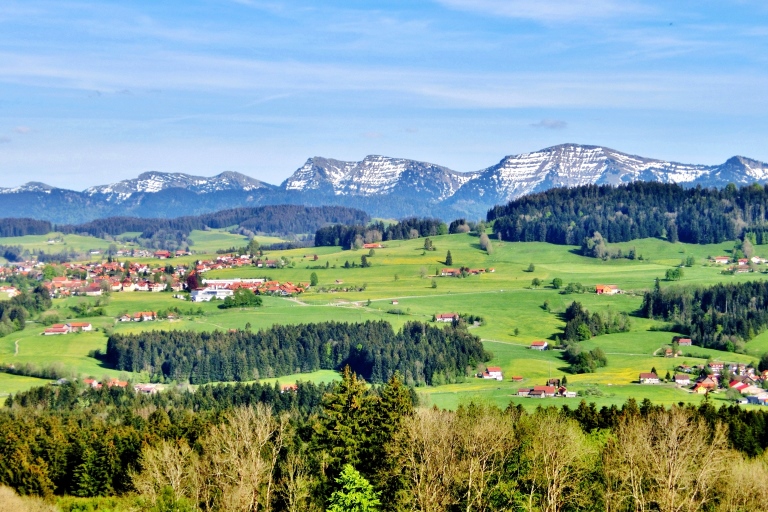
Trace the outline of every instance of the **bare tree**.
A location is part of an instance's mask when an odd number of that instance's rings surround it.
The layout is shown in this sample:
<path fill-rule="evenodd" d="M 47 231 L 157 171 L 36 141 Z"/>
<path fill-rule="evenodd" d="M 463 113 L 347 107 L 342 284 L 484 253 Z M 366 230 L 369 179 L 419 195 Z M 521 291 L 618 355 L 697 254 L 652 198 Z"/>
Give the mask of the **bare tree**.
<path fill-rule="evenodd" d="M 247 511 L 270 510 L 274 486 L 274 479 L 279 453 L 285 442 L 289 424 L 287 414 L 276 416 L 268 406 L 260 403 L 253 407 L 238 408 L 227 414 L 224 423 L 214 427 L 201 441 L 204 452 L 204 464 L 209 489 L 220 490 L 217 500 L 219 509 L 234 511 Z"/>
<path fill-rule="evenodd" d="M 140 457 L 141 473 L 131 475 L 134 486 L 141 495 L 153 503 L 166 487 L 171 487 L 175 499 L 188 498 L 196 502 L 199 498 L 200 484 L 198 477 L 198 458 L 196 453 L 190 449 L 185 441 L 169 441 L 163 440 L 156 446 L 144 446 Z"/>
<path fill-rule="evenodd" d="M 500 482 L 498 478 L 513 450 L 517 447 L 510 418 L 497 408 L 473 404 L 457 414 L 455 424 L 459 458 L 458 462 L 459 478 L 458 486 L 463 489 L 464 507 L 467 512 L 489 510 L 488 496 L 493 487 Z"/>
<path fill-rule="evenodd" d="M 735 457 L 733 462 L 729 466 L 727 473 L 727 479 L 723 479 L 718 490 L 718 510 L 725 512 L 736 512 L 762 509 L 768 501 L 768 458 L 764 455 L 760 458 L 749 460 L 739 456 Z"/>
<path fill-rule="evenodd" d="M 433 409 L 421 409 L 406 421 L 403 433 L 406 439 L 402 463 L 408 475 L 409 480 L 408 485 L 412 502 L 412 509 L 421 512 L 441 512 L 457 502 L 451 491 L 456 473 L 457 456 L 455 446 L 455 415 L 450 412 Z"/>
<path fill-rule="evenodd" d="M 312 498 L 312 488 L 313 480 L 308 463 L 307 454 L 296 451 L 290 451 L 286 458 L 281 471 L 283 477 L 280 483 L 280 490 L 285 502 L 287 512 L 304 512 L 317 509 L 313 507 Z"/>
<path fill-rule="evenodd" d="M 712 503 L 718 482 L 732 458 L 732 453 L 727 448 L 726 429 L 720 422 L 712 429 L 702 420 L 689 411 L 674 406 L 670 411 L 654 411 L 648 418 L 631 418 L 617 429 L 617 456 L 613 461 L 624 475 L 624 489 L 631 498 L 633 508 L 638 511 L 657 510 L 664 512 L 692 512 L 704 509 Z"/>
<path fill-rule="evenodd" d="M 546 409 L 523 420 L 528 422 L 530 435 L 525 450 L 525 457 L 529 465 L 528 482 L 529 488 L 528 511 L 536 510 L 536 502 L 538 497 L 540 511 L 545 512 L 559 512 L 568 504 L 576 505 L 590 494 L 582 484 L 582 480 L 595 464 L 597 452 L 588 441 L 580 426 L 575 421 L 562 417 L 556 410 Z"/>

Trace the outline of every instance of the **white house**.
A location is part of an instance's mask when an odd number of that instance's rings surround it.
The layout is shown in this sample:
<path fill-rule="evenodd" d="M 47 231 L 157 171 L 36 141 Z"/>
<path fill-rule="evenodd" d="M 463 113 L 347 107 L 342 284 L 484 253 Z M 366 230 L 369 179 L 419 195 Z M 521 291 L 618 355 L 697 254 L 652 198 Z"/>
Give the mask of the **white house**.
<path fill-rule="evenodd" d="M 435 315 L 435 321 L 438 322 L 442 322 L 449 323 L 459 319 L 459 315 L 456 313 L 441 313 Z"/>
<path fill-rule="evenodd" d="M 639 380 L 641 384 L 659 384 L 660 380 L 656 373 L 641 373 L 639 376 Z"/>
<path fill-rule="evenodd" d="M 535 341 L 531 343 L 530 348 L 535 350 L 539 350 L 542 351 L 547 349 L 548 347 L 548 342 L 546 341 Z"/>
<path fill-rule="evenodd" d="M 502 371 L 500 367 L 487 367 L 485 371 L 482 375 L 482 379 L 494 379 L 500 381 L 504 380 L 503 379 Z"/>
<path fill-rule="evenodd" d="M 676 374 L 674 378 L 675 385 L 676 384 L 680 386 L 686 386 L 690 385 L 691 381 L 690 380 L 690 376 L 686 374 Z"/>

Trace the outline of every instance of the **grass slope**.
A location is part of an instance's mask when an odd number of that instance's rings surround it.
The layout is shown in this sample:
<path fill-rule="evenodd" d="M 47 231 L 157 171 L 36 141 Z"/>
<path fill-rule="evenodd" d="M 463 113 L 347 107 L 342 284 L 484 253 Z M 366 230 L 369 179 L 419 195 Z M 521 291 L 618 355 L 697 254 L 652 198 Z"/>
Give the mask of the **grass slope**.
<path fill-rule="evenodd" d="M 286 257 L 290 264 L 284 269 L 241 268 L 210 272 L 207 277 L 269 277 L 280 281 L 307 282 L 315 271 L 320 284 L 297 299 L 267 297 L 259 309 L 221 310 L 216 303 L 193 304 L 175 299 L 168 293 L 114 293 L 105 309 L 108 316 L 90 319 L 97 327 L 126 333 L 152 329 L 185 329 L 202 330 L 244 328 L 248 322 L 254 330 L 276 324 L 323 321 L 330 319 L 353 322 L 384 318 L 397 328 L 408 320 L 429 321 L 434 313 L 456 311 L 484 316 L 486 324 L 471 329 L 494 355 L 491 364 L 501 366 L 508 380 L 514 374 L 525 378 L 521 384 L 470 379 L 466 382 L 419 390 L 427 402 L 450 408 L 470 399 L 488 400 L 503 406 L 511 402 L 533 407 L 554 402 L 513 397 L 518 387 L 543 384 L 549 376 L 561 378 L 567 369 L 558 351 L 535 352 L 527 348 L 532 340 L 556 338 L 565 324 L 559 316 L 574 299 L 582 302 L 589 311 L 613 310 L 633 314 L 641 304 L 642 292 L 688 255 L 696 258 L 696 266 L 685 269 L 685 278 L 679 283 L 662 282 L 662 286 L 706 285 L 721 281 L 735 282 L 764 278 L 759 274 L 721 275 L 721 267 L 707 264 L 706 257 L 729 253 L 734 243 L 698 246 L 649 239 L 616 245 L 627 253 L 631 247 L 645 259 L 604 261 L 579 256 L 577 248 L 539 243 L 495 243 L 491 256 L 479 248 L 477 236 L 463 234 L 432 237 L 436 251 L 423 251 L 423 239 L 388 242 L 368 258 L 371 268 L 342 268 L 346 261 L 359 263 L 362 255 L 370 255 L 368 250 L 346 251 L 331 247 L 268 252 L 264 258 Z M 630 397 L 651 399 L 658 403 L 697 402 L 702 398 L 670 385 L 646 386 L 635 384 L 638 374 L 654 367 L 663 375 L 679 363 L 698 364 L 710 359 L 751 362 L 768 347 L 768 332 L 747 344 L 748 355 L 730 354 L 693 347 L 685 357 L 670 360 L 653 355 L 672 338 L 672 333 L 649 330 L 658 323 L 632 316 L 632 332 L 602 336 L 584 343 L 585 348 L 601 347 L 608 355 L 608 366 L 594 374 L 568 375 L 569 389 L 592 393 L 589 399 L 599 405 L 620 404 Z M 112 373 L 87 356 L 88 351 L 106 346 L 105 332 L 51 338 L 39 335 L 43 328 L 30 326 L 26 331 L 0 339 L 0 362 L 34 362 L 41 364 L 60 361 L 78 373 L 99 376 Z M 596 284 L 616 284 L 628 293 L 610 297 L 593 294 L 563 295 L 549 285 L 554 277 L 592 287 Z M 174 305 L 186 313 L 177 322 L 115 323 L 113 318 L 121 313 L 165 309 Z M 243 245 L 244 238 L 221 232 L 196 232 L 195 250 Z M 494 268 L 495 272 L 461 279 L 433 277 L 442 267 L 447 250 L 452 251 L 453 267 Z M 327 381 L 336 375 L 327 371 L 274 379 L 286 384 L 297 379 Z M 84 298 L 57 300 L 54 307 L 60 316 L 66 316 L 69 307 Z M 18 390 L 21 383 L 0 380 L 0 393 Z M 323 287 L 354 288 L 365 286 L 365 291 L 319 292 Z M 538 278 L 547 286 L 532 290 L 531 279 Z M 13 341 L 19 338 L 21 350 L 14 356 Z M 556 402 L 578 404 L 577 400 L 560 400 Z M 535 266 L 534 272 L 525 271 L 532 262 Z M 388 314 L 397 307 L 401 314 Z M 548 300 L 550 312 L 542 305 Z"/>

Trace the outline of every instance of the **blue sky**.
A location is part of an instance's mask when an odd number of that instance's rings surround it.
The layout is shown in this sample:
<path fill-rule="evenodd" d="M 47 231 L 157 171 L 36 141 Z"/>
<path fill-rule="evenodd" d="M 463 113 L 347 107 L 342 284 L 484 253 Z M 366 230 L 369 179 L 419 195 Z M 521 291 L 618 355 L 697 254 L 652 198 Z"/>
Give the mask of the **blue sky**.
<path fill-rule="evenodd" d="M 506 155 L 526 152 L 565 142 L 601 145 L 639 155 L 691 163 L 717 164 L 736 154 L 768 161 L 768 1 L 478 0 L 306 2 L 302 0 L 113 1 L 109 2 L 6 0 L 0 3 L 0 188 L 37 180 L 75 190 L 132 177 L 149 170 L 212 175 L 229 169 L 277 184 L 313 155 L 356 161 L 371 153 L 417 159 L 444 165 L 458 171 L 472 171 L 492 165 Z"/>

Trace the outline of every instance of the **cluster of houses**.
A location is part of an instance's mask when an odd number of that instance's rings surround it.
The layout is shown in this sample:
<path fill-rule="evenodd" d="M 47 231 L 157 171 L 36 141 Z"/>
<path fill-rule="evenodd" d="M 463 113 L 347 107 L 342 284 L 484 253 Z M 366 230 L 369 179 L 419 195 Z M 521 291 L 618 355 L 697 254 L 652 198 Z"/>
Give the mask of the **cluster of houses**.
<path fill-rule="evenodd" d="M 717 256 L 711 259 L 715 264 L 722 265 L 728 265 L 732 263 L 734 264 L 727 270 L 737 273 L 745 273 L 751 271 L 750 263 L 755 265 L 764 264 L 768 261 L 764 258 L 757 256 L 753 256 L 750 258 L 744 258 L 736 259 L 726 256 Z"/>
<path fill-rule="evenodd" d="M 64 324 L 53 324 L 52 326 L 45 329 L 42 334 L 47 336 L 54 335 L 64 335 L 75 332 L 88 331 L 92 331 L 93 327 L 91 323 L 83 322 L 72 322 Z"/>
<path fill-rule="evenodd" d="M 153 311 L 143 311 L 130 314 L 125 314 L 119 317 L 117 321 L 124 322 L 136 322 L 153 321 L 157 319 L 157 313 Z"/>
<path fill-rule="evenodd" d="M 726 387 L 723 378 L 728 378 L 727 388 L 736 389 L 745 397 L 743 402 L 768 404 L 768 393 L 761 387 L 768 379 L 768 370 L 759 373 L 753 366 L 742 363 L 709 362 L 710 363 L 693 367 L 688 365 L 680 365 L 676 367 L 676 372 L 671 380 L 678 386 L 688 388 L 694 393 L 703 394 Z M 660 384 L 663 380 L 654 372 L 639 374 L 639 383 L 644 384 Z M 698 374 L 697 378 L 693 376 L 694 372 Z"/>
<path fill-rule="evenodd" d="M 481 269 L 483 268 L 475 269 L 465 267 L 460 269 L 452 268 L 442 268 L 438 276 L 443 277 L 460 277 L 463 273 L 467 275 L 477 275 L 487 273 L 485 272 L 491 273 L 495 272 L 495 268 Z"/>
<path fill-rule="evenodd" d="M 256 294 L 261 295 L 295 296 L 304 292 L 310 286 L 307 283 L 295 284 L 288 282 L 281 283 L 277 281 L 268 281 L 264 278 L 254 278 L 250 279 L 242 278 L 234 278 L 230 279 L 203 279 L 204 286 L 191 291 L 191 300 L 194 302 L 207 302 L 215 299 L 222 300 L 233 295 L 236 290 L 240 288 L 248 289 Z"/>
<path fill-rule="evenodd" d="M 0 286 L 0 294 L 5 294 L 8 299 L 13 298 L 21 293 L 20 292 L 17 288 L 16 288 L 12 286 Z"/>
<path fill-rule="evenodd" d="M 578 394 L 572 391 L 568 391 L 566 387 L 562 385 L 560 379 L 549 379 L 545 385 L 535 386 L 528 388 L 520 388 L 517 392 L 517 396 L 531 398 L 552 398 L 556 397 L 569 398 L 575 398 Z"/>

